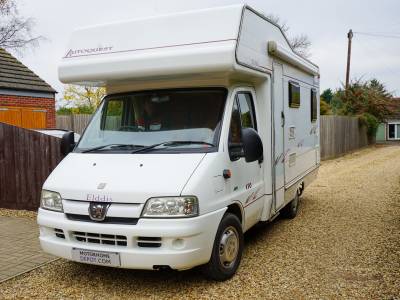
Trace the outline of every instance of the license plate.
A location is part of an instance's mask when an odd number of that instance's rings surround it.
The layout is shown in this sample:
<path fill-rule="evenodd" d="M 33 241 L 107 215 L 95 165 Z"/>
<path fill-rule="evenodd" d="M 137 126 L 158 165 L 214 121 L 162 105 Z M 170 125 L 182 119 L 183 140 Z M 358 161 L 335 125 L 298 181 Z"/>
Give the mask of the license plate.
<path fill-rule="evenodd" d="M 118 267 L 120 266 L 120 254 L 117 252 L 107 252 L 91 250 L 81 249 L 77 248 L 73 248 L 72 251 L 72 259 L 79 262 L 100 265 Z"/>

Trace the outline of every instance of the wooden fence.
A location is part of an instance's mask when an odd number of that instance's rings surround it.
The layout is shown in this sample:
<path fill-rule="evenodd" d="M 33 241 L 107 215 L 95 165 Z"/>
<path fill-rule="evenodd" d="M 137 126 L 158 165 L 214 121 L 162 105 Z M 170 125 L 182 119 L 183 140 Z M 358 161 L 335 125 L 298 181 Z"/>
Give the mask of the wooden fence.
<path fill-rule="evenodd" d="M 39 205 L 40 194 L 44 181 L 51 172 L 63 158 L 60 152 L 60 139 L 33 131 L 9 125 L 0 122 L 0 207 L 5 208 L 36 210 Z M 321 150 L 321 159 L 327 159 L 337 157 L 351 151 L 367 146 L 368 142 L 366 127 L 360 126 L 357 118 L 336 116 L 321 116 L 320 140 Z M 82 132 L 91 117 L 90 115 L 75 116 L 72 124 L 67 122 L 69 116 L 60 118 L 68 127 L 62 127 L 78 132 Z"/>
<path fill-rule="evenodd" d="M 359 125 L 359 119 L 355 117 L 335 116 L 321 116 L 320 123 L 320 135 L 321 159 L 328 159 L 337 157 L 366 146 L 368 145 L 367 128 Z"/>
<path fill-rule="evenodd" d="M 50 173 L 62 159 L 60 151 L 60 139 L 36 132 L 2 123 L 0 123 L 0 207 L 4 208 L 19 209 L 36 210 L 40 203 L 40 195 L 43 184 L 47 177 Z"/>
<path fill-rule="evenodd" d="M 88 114 L 77 114 L 73 115 L 57 115 L 56 118 L 56 128 L 61 129 L 70 130 L 80 134 L 82 134 L 87 125 L 91 119 L 92 115 Z"/>

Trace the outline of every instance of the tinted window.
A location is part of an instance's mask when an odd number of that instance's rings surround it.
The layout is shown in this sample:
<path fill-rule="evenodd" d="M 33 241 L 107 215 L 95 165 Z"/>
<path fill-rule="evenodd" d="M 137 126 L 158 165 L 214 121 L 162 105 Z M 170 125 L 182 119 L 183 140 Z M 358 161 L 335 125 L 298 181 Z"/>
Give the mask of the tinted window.
<path fill-rule="evenodd" d="M 311 122 L 315 122 L 317 119 L 317 93 L 315 89 L 312 89 L 311 92 Z"/>
<path fill-rule="evenodd" d="M 299 108 L 300 106 L 300 86 L 298 83 L 294 82 L 289 82 L 289 107 L 294 108 Z"/>

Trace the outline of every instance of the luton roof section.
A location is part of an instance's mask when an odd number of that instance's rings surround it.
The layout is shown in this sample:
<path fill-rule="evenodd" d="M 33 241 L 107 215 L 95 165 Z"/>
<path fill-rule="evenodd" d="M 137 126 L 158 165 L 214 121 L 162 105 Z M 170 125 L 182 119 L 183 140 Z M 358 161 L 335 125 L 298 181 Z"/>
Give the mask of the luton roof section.
<path fill-rule="evenodd" d="M 272 55 L 288 60 L 288 56 L 295 67 L 306 66 L 303 70 L 313 76 L 319 73 L 318 67 L 296 54 L 291 48 L 287 39 L 279 27 L 246 5 L 234 5 L 172 14 L 82 28 L 74 32 L 59 68 L 59 77 L 62 82 L 106 86 L 126 82 L 164 80 L 174 80 L 179 78 L 198 77 L 208 78 L 210 74 L 226 76 L 230 74 L 244 74 L 263 77 L 272 71 Z M 269 43 L 274 42 L 273 52 L 269 53 Z"/>

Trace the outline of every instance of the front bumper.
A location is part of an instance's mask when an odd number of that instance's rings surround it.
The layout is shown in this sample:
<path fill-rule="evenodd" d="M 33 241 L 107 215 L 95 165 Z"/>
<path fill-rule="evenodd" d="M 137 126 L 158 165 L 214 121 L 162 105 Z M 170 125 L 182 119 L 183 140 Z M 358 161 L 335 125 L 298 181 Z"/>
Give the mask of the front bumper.
<path fill-rule="evenodd" d="M 226 208 L 217 211 L 193 218 L 171 219 L 140 219 L 136 225 L 103 224 L 92 222 L 71 221 L 66 218 L 64 214 L 41 209 L 39 211 L 37 220 L 40 228 L 40 243 L 43 250 L 53 255 L 67 259 L 72 260 L 72 248 L 77 248 L 97 251 L 116 252 L 120 253 L 121 268 L 144 269 L 154 269 L 154 266 L 168 266 L 173 269 L 182 270 L 191 268 L 209 262 L 217 229 Z M 126 245 L 111 245 L 92 243 L 85 241 L 80 241 L 75 238 L 73 232 L 82 232 L 96 234 L 122 236 L 126 237 Z M 138 237 L 161 237 L 161 246 L 156 248 L 150 247 L 138 247 Z M 55 229 L 62 230 L 64 235 L 63 239 L 56 235 Z"/>

